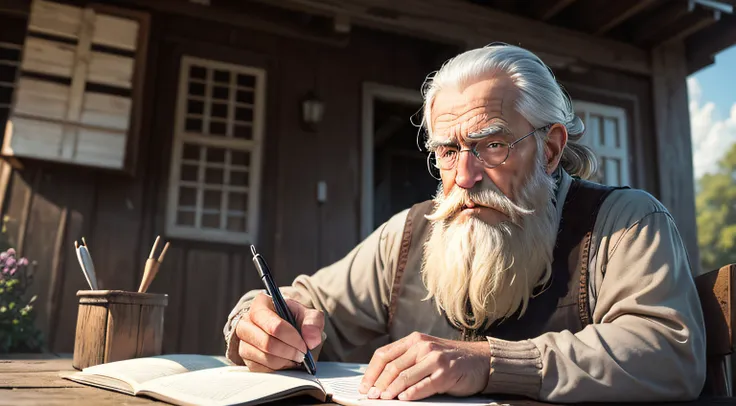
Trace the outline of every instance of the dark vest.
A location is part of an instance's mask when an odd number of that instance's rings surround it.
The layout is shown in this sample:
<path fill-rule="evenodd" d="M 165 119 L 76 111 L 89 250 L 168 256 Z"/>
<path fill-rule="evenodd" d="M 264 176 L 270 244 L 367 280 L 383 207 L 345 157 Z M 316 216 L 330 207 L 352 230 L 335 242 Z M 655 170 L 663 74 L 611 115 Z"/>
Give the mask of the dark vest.
<path fill-rule="evenodd" d="M 612 191 L 621 188 L 605 186 L 574 178 L 564 202 L 558 235 L 553 253 L 552 274 L 543 291 L 530 299 L 525 314 L 520 318 L 516 314 L 481 331 L 462 331 L 462 337 L 468 341 L 486 336 L 515 341 L 536 337 L 547 332 L 559 332 L 565 330 L 575 333 L 581 330 L 592 321 L 588 298 L 588 270 L 591 235 L 601 204 Z M 431 224 L 424 216 L 432 212 L 433 205 L 431 200 L 414 205 L 409 211 L 404 228 L 397 268 L 392 287 L 388 315 L 389 330 L 396 312 L 398 299 L 402 292 L 402 283 L 415 283 L 421 280 L 420 272 L 423 256 L 423 246 L 430 236 Z"/>

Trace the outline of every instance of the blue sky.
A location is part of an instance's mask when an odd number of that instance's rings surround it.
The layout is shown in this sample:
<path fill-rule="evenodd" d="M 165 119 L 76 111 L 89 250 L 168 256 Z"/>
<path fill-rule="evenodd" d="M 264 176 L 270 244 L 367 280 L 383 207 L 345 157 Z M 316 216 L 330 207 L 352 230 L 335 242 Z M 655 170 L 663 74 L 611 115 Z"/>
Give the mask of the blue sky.
<path fill-rule="evenodd" d="M 693 146 L 693 160 L 696 179 L 708 172 L 716 171 L 716 163 L 736 140 L 736 45 L 716 55 L 714 64 L 695 73 L 688 78 L 689 105 Z"/>

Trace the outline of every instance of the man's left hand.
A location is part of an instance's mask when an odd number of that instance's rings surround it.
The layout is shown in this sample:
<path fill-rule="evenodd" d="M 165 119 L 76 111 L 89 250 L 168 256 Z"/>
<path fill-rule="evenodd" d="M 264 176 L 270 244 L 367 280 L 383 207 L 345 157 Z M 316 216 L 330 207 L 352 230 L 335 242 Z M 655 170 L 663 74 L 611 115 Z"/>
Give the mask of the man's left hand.
<path fill-rule="evenodd" d="M 467 342 L 447 340 L 415 332 L 400 340 L 380 348 L 374 354 L 364 375 L 359 390 L 370 398 L 392 399 L 398 396 L 398 400 L 416 400 L 440 393 L 444 393 L 456 396 L 469 396 L 481 392 L 487 386 L 490 370 L 490 348 L 487 342 Z"/>

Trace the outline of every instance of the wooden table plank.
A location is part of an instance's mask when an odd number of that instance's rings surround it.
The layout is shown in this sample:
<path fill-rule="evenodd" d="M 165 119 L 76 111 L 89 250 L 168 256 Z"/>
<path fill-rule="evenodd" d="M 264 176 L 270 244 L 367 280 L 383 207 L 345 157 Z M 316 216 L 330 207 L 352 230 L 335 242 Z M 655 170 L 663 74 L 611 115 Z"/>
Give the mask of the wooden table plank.
<path fill-rule="evenodd" d="M 58 359 L 38 360 L 0 360 L 0 374 L 15 372 L 29 372 L 27 373 L 44 372 L 75 371 L 75 370 L 71 365 L 71 359 L 57 358 Z"/>
<path fill-rule="evenodd" d="M 62 378 L 74 371 L 70 355 L 66 354 L 61 356 L 53 354 L 35 355 L 19 355 L 11 357 L 4 356 L 0 361 L 0 406 L 9 405 L 25 406 L 42 404 L 51 406 L 72 404 L 77 405 L 162 405 L 167 404 L 147 398 L 130 396 L 112 391 L 82 385 Z M 702 399 L 693 402 L 673 403 L 652 403 L 652 405 L 663 406 L 667 405 L 678 406 L 731 405 L 736 406 L 736 398 L 719 398 L 715 399 Z M 298 397 L 279 403 L 291 406 L 302 405 L 320 405 L 311 397 Z M 516 406 L 544 406 L 549 404 L 528 400 L 512 400 L 508 399 L 498 403 Z M 596 406 L 614 405 L 601 403 Z"/>
<path fill-rule="evenodd" d="M 0 390 L 0 406 L 10 405 L 17 406 L 43 405 L 52 406 L 81 405 L 79 406 L 92 405 L 108 406 L 117 405 L 165 405 L 166 403 L 154 401 L 147 398 L 130 396 L 110 391 L 89 387 L 82 387 L 76 388 L 45 388 L 23 389 L 12 390 L 4 389 Z"/>
<path fill-rule="evenodd" d="M 0 373 L 0 389 L 37 388 L 47 388 L 84 387 L 84 385 L 63 378 L 58 371 L 45 371 L 41 372 L 4 372 Z"/>

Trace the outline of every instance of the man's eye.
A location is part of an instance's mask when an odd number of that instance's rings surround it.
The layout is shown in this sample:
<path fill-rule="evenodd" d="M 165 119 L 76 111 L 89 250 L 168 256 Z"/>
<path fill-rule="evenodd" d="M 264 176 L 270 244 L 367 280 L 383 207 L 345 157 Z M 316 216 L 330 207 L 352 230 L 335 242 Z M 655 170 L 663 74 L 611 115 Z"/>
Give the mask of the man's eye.
<path fill-rule="evenodd" d="M 499 142 L 491 142 L 487 144 L 486 148 L 491 149 L 495 149 L 503 147 L 506 144 Z"/>
<path fill-rule="evenodd" d="M 457 152 L 456 150 L 452 149 L 443 149 L 439 151 L 438 152 L 440 157 L 443 158 L 450 158 L 454 157 Z"/>

